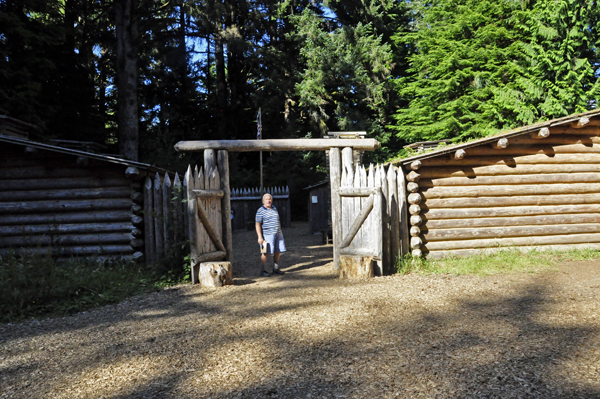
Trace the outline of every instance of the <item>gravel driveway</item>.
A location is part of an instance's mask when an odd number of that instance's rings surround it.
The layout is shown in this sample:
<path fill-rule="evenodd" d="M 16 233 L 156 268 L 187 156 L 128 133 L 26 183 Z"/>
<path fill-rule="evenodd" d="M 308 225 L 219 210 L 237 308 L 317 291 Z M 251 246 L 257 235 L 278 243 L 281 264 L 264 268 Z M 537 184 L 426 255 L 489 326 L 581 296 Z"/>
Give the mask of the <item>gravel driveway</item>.
<path fill-rule="evenodd" d="M 281 258 L 285 276 L 258 278 L 258 247 L 254 232 L 235 232 L 235 286 L 213 290 L 187 284 L 131 299 L 123 303 L 67 317 L 0 326 L 0 398 L 407 398 L 600 398 L 600 265 L 596 262 L 581 262 L 561 265 L 558 271 L 488 277 L 460 276 L 395 276 L 355 281 L 339 280 L 331 267 L 331 247 L 321 245 L 319 236 L 307 235 L 307 224 L 299 223 L 284 231 L 289 251 Z"/>

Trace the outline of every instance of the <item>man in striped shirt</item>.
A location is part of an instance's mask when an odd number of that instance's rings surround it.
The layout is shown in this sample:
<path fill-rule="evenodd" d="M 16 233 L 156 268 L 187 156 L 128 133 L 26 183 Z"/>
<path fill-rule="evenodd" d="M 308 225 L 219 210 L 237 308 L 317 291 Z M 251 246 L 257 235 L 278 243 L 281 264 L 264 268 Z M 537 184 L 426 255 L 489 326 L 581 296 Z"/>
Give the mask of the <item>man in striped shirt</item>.
<path fill-rule="evenodd" d="M 255 221 L 255 226 L 258 237 L 258 243 L 262 246 L 265 242 L 267 246 L 266 251 L 261 251 L 261 276 L 270 277 L 271 273 L 267 272 L 265 268 L 267 261 L 268 255 L 273 254 L 274 264 L 272 273 L 282 275 L 286 273 L 279 269 L 280 254 L 286 251 L 284 240 L 280 224 L 279 215 L 277 210 L 273 205 L 273 200 L 271 195 L 267 193 L 262 197 L 263 206 L 257 210 Z"/>

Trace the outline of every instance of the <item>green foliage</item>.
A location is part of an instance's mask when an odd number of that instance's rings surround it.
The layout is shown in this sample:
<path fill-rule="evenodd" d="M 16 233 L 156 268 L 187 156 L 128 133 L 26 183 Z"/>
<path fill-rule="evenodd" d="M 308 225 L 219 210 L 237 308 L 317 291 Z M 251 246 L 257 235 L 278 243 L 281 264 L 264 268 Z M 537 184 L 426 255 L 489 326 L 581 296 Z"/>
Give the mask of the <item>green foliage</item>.
<path fill-rule="evenodd" d="M 396 80 L 397 90 L 411 104 L 395 113 L 396 124 L 392 126 L 399 138 L 408 142 L 444 139 L 461 140 L 486 136 L 510 128 L 586 110 L 595 106 L 598 97 L 597 50 L 597 32 L 598 10 L 595 2 L 571 0 L 523 3 L 510 1 L 480 1 L 470 0 L 454 1 L 439 0 L 426 4 L 419 4 L 416 9 L 418 17 L 412 33 L 395 35 L 397 42 L 415 47 L 410 59 L 410 75 Z"/>
<path fill-rule="evenodd" d="M 386 105 L 389 86 L 387 79 L 390 75 L 392 64 L 392 55 L 390 45 L 382 43 L 381 38 L 374 35 L 372 26 L 359 23 L 355 26 L 343 26 L 331 31 L 323 27 L 321 18 L 310 10 L 305 10 L 303 14 L 294 19 L 299 27 L 297 34 L 304 40 L 300 53 L 306 66 L 296 89 L 300 99 L 300 106 L 305 108 L 317 128 L 324 133 L 330 130 L 363 130 L 372 131 L 377 123 L 385 117 L 384 112 Z"/>
<path fill-rule="evenodd" d="M 397 269 L 398 274 L 416 273 L 425 274 L 483 275 L 482 276 L 511 273 L 531 273 L 550 269 L 563 262 L 600 259 L 600 252 L 590 249 L 586 250 L 552 251 L 533 250 L 525 253 L 515 248 L 508 248 L 492 254 L 485 253 L 463 258 L 450 257 L 439 260 L 428 260 L 421 258 L 413 258 L 409 255 L 398 262 Z"/>
<path fill-rule="evenodd" d="M 58 316 L 89 309 L 95 307 L 119 302 L 130 296 L 156 289 L 167 284 L 173 284 L 180 280 L 165 278 L 154 271 L 145 269 L 133 263 L 123 262 L 101 262 L 89 259 L 75 259 L 59 262 L 49 257 L 34 255 L 27 255 L 20 257 L 10 255 L 0 258 L 0 322 L 9 322 L 31 317 Z"/>

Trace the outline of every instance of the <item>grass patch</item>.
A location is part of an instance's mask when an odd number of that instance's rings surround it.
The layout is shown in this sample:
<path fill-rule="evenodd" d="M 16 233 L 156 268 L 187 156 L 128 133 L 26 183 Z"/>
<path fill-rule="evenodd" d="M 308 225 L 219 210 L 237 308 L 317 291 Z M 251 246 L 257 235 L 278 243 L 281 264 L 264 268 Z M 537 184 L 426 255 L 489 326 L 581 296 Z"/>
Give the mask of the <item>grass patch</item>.
<path fill-rule="evenodd" d="M 481 275 L 485 276 L 512 273 L 531 273 L 546 270 L 551 270 L 561 262 L 600 259 L 600 251 L 591 249 L 562 251 L 544 250 L 532 250 L 528 252 L 522 252 L 515 248 L 509 248 L 492 254 L 485 253 L 463 258 L 452 257 L 436 260 L 413 259 L 409 256 L 401 260 L 397 266 L 397 273 L 402 274 L 414 273 L 425 274 Z"/>
<path fill-rule="evenodd" d="M 171 271 L 150 270 L 130 262 L 119 262 L 103 263 L 89 259 L 75 259 L 59 262 L 48 256 L 28 255 L 20 257 L 11 255 L 0 258 L 0 322 L 11 322 L 34 317 L 60 316 L 90 309 L 96 307 L 120 302 L 130 296 L 159 289 L 182 281 L 181 275 Z"/>

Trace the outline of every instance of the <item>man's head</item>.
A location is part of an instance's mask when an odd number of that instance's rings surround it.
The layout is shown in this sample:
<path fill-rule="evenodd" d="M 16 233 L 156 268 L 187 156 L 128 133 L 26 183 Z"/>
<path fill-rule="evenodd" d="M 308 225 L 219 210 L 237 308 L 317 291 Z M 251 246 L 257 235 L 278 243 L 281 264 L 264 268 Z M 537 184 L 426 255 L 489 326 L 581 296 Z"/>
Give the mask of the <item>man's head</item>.
<path fill-rule="evenodd" d="M 272 206 L 272 198 L 271 194 L 267 193 L 263 195 L 262 200 L 263 205 L 267 208 L 271 208 Z"/>

